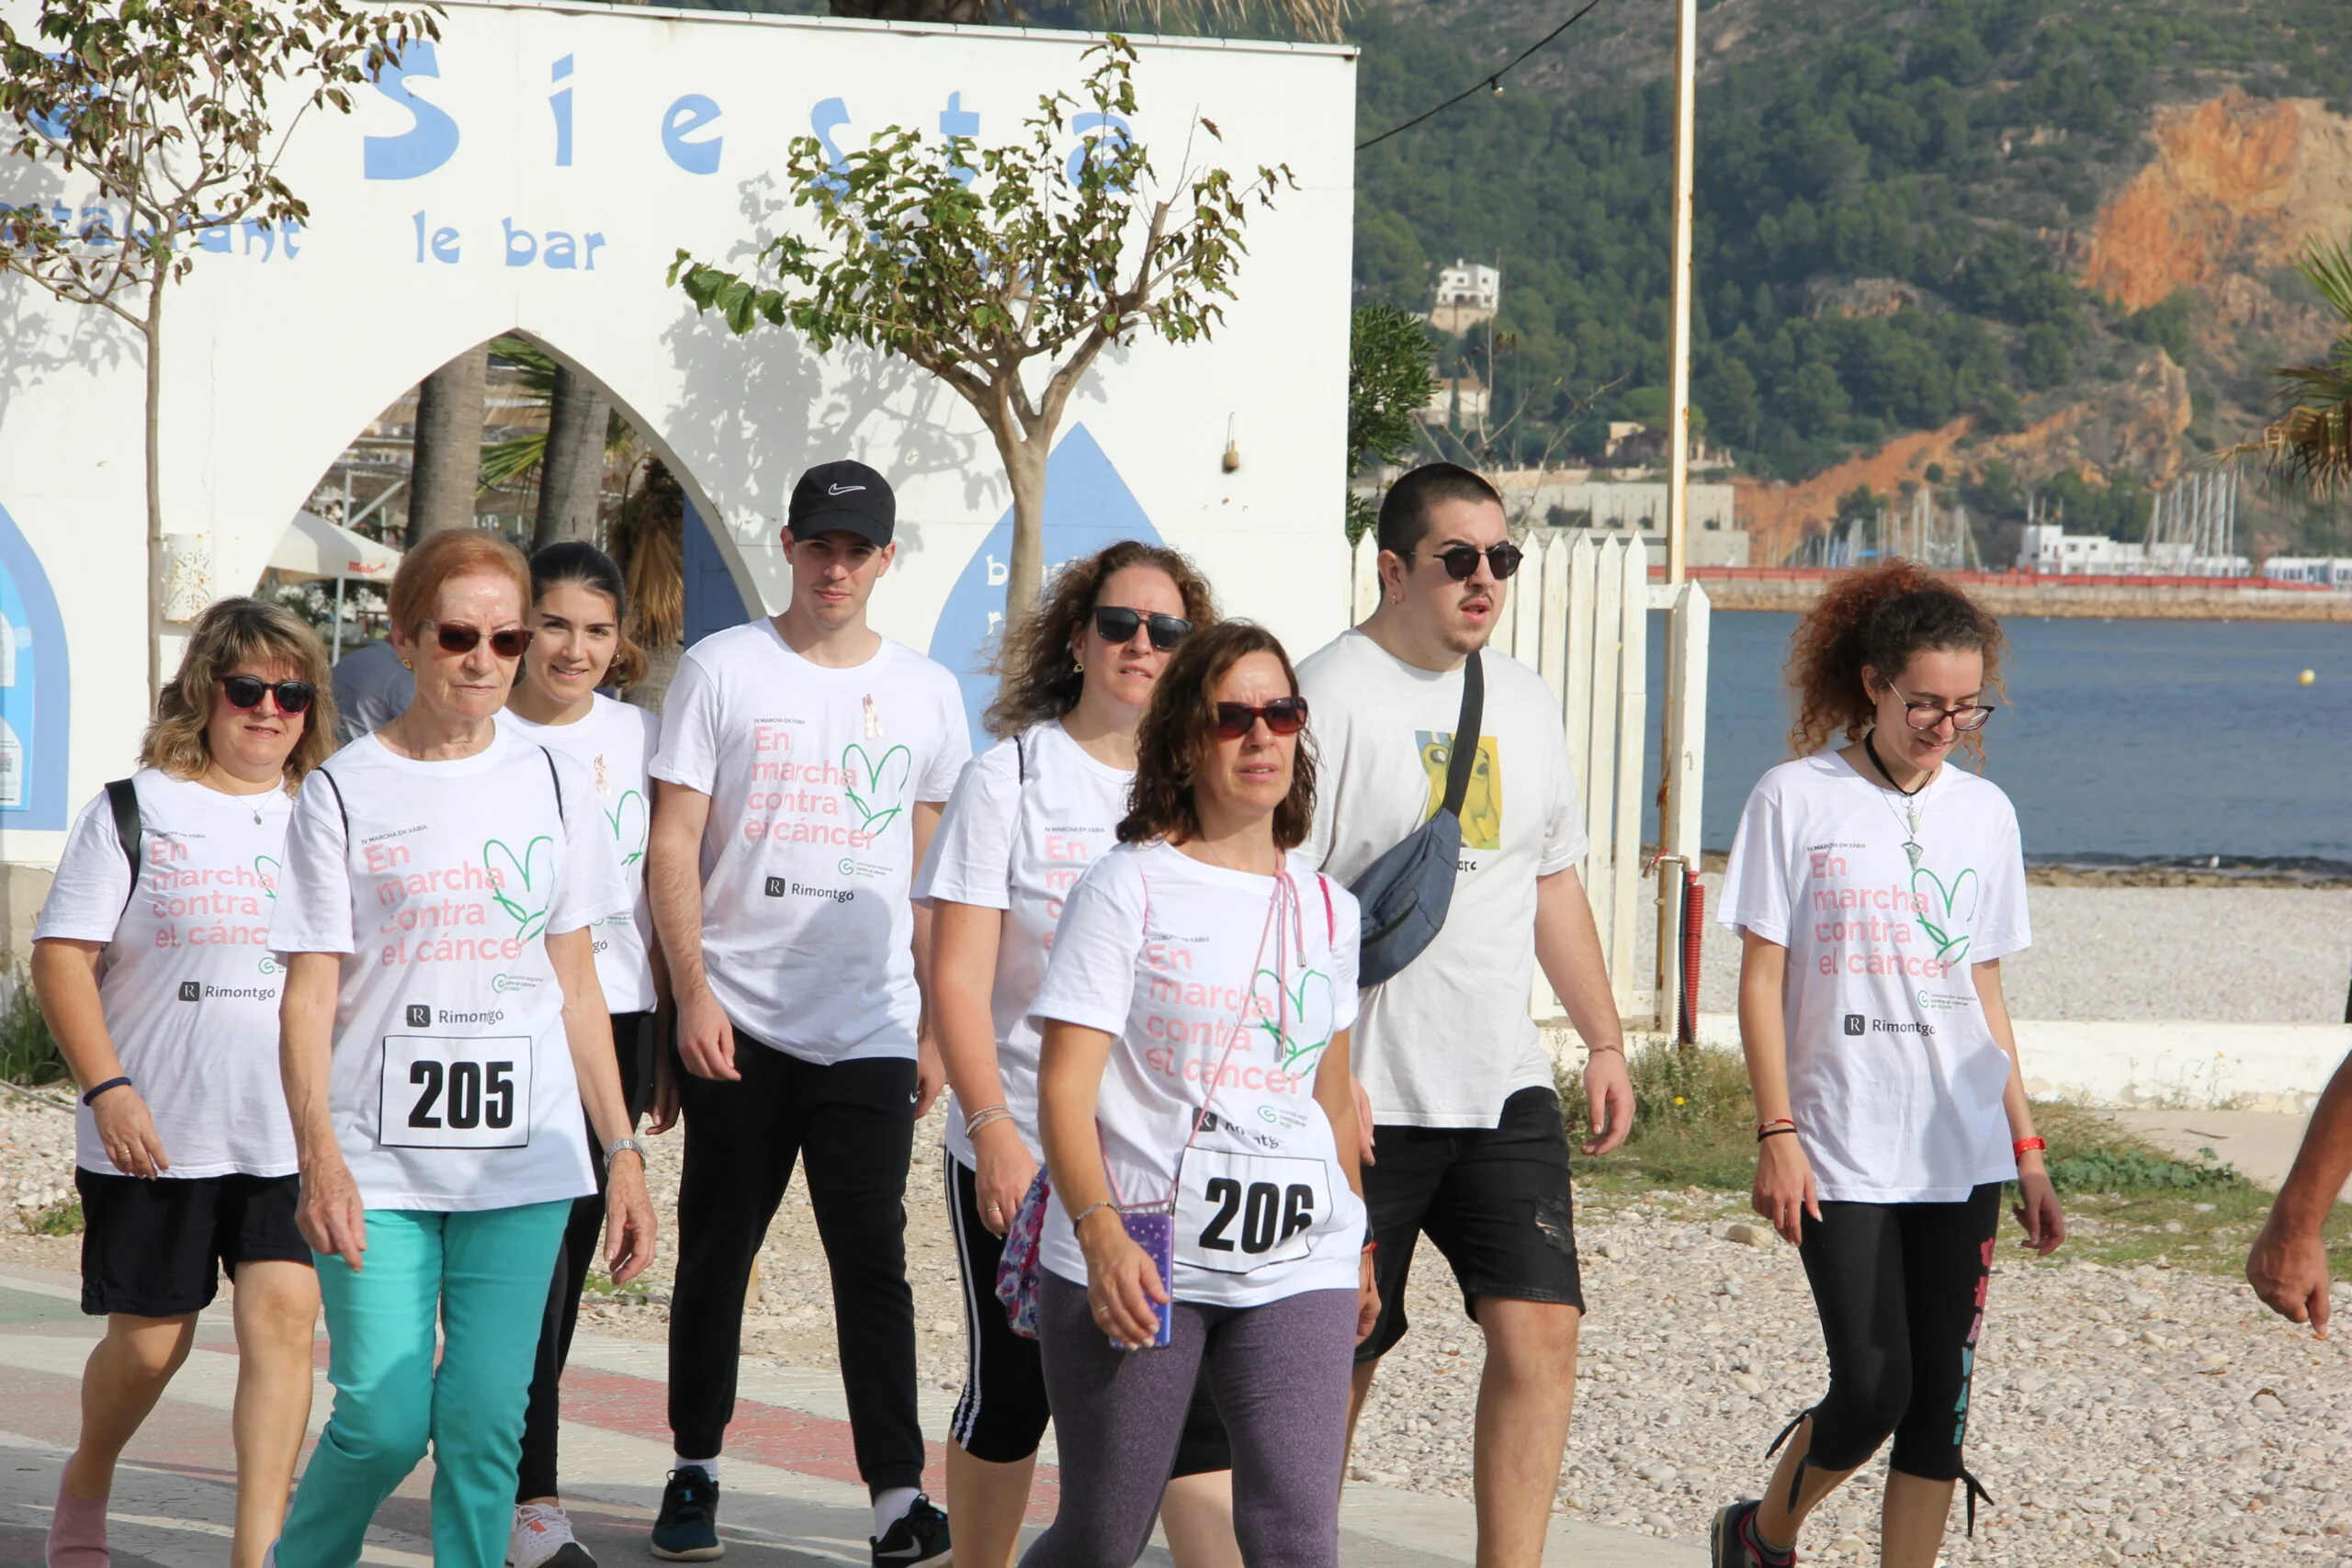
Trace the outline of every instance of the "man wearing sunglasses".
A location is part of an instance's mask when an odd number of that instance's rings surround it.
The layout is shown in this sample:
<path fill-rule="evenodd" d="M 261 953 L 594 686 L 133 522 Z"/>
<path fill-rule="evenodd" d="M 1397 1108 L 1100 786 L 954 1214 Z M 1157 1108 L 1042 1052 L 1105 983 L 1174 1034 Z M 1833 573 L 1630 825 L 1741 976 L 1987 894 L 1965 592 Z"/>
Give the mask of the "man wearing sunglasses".
<path fill-rule="evenodd" d="M 899 1566 L 946 1561 L 947 1518 L 921 1495 L 925 1453 L 917 1415 L 914 1307 L 906 1275 L 903 1197 L 915 1122 L 944 1082 L 937 1051 L 923 1024 L 930 912 L 911 906 L 910 882 L 970 749 L 959 690 L 947 669 L 868 628 L 867 600 L 893 558 L 894 498 L 880 473 L 845 460 L 809 468 L 792 493 L 784 544 L 793 587 L 785 613 L 711 636 L 686 650 L 666 698 L 649 852 L 650 901 L 673 981 L 685 1145 L 678 1213 L 679 1259 L 670 1327 L 669 1416 L 678 1456 L 651 1538 L 653 1555 L 675 1562 L 717 1558 L 718 1454 L 735 1403 L 743 1302 L 752 1266 L 797 1161 L 801 1159 L 832 1280 L 841 1363 L 858 1467 L 876 1504 L 873 1562 Z"/>
<path fill-rule="evenodd" d="M 1616 1148 L 1628 1134 L 1634 1108 L 1620 1026 L 1593 918 L 1575 868 L 1588 849 L 1558 704 L 1537 672 L 1486 647 L 1521 560 L 1496 490 L 1467 468 L 1433 463 L 1403 476 L 1386 496 L 1377 520 L 1382 602 L 1370 618 L 1300 664 L 1299 683 L 1313 713 L 1319 775 L 1315 826 L 1303 852 L 1347 883 L 1436 813 L 1456 745 L 1476 746 L 1461 815 L 1462 849 L 1449 910 L 1432 942 L 1390 980 L 1365 992 L 1356 1034 L 1356 1067 L 1372 1107 L 1374 1144 L 1363 1174 L 1383 1300 L 1380 1324 L 1358 1349 L 1353 1411 L 1360 1415 L 1379 1359 L 1406 1333 L 1405 1285 L 1418 1239 L 1424 1233 L 1447 1258 L 1487 1343 L 1474 1457 L 1481 1564 L 1515 1568 L 1540 1563 L 1569 1420 L 1582 1301 L 1572 1229 L 1567 1143 L 1552 1067 L 1527 1008 L 1538 963 L 1588 1047 L 1589 1156 Z M 1480 657 L 1484 695 L 1476 737 L 1459 737 L 1467 658 Z"/>

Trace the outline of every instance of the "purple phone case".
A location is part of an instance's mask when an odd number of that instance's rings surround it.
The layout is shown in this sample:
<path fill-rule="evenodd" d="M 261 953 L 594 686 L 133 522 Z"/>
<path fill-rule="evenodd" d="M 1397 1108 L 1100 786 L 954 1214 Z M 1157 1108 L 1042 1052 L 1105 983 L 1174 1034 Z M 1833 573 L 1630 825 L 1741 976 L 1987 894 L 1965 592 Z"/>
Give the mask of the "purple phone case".
<path fill-rule="evenodd" d="M 1127 1235 L 1149 1255 L 1158 1269 L 1162 1288 L 1170 1293 L 1170 1301 L 1157 1305 L 1158 1329 L 1150 1346 L 1163 1348 L 1172 1342 L 1173 1214 L 1164 1210 L 1121 1213 L 1121 1220 Z M 1111 1343 L 1120 1348 L 1122 1343 L 1114 1337 Z"/>

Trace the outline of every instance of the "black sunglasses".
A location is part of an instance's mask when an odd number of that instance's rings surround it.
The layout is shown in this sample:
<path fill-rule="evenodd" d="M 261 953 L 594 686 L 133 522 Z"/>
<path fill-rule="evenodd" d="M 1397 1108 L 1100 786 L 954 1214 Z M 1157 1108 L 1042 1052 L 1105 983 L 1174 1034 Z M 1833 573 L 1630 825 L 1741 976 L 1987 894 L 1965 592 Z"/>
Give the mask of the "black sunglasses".
<path fill-rule="evenodd" d="M 1516 572 L 1524 558 L 1523 553 L 1517 546 L 1505 542 L 1489 547 L 1483 552 L 1469 544 L 1458 544 L 1433 553 L 1432 557 L 1442 564 L 1449 576 L 1457 581 L 1466 581 L 1475 575 L 1479 558 L 1483 555 L 1497 581 L 1507 580 Z M 1408 562 L 1417 551 L 1409 549 L 1401 553 Z"/>
<path fill-rule="evenodd" d="M 1221 740 L 1238 740 L 1248 735 L 1261 719 L 1272 734 L 1282 738 L 1295 735 L 1306 726 L 1309 715 L 1305 698 L 1294 696 L 1275 700 L 1261 706 L 1223 702 L 1217 703 L 1216 732 Z"/>
<path fill-rule="evenodd" d="M 454 656 L 470 653 L 487 636 L 494 655 L 503 660 L 521 659 L 533 639 L 534 632 L 526 627 L 507 628 L 485 633 L 479 627 L 451 623 L 428 623 L 435 627 L 438 647 Z"/>
<path fill-rule="evenodd" d="M 1091 612 L 1096 633 L 1107 643 L 1121 645 L 1132 642 L 1140 626 L 1148 626 L 1151 646 L 1160 651 L 1171 650 L 1194 628 L 1189 620 L 1163 614 L 1146 615 L 1134 609 L 1116 606 L 1097 606 Z"/>
<path fill-rule="evenodd" d="M 298 680 L 266 682 L 257 677 L 246 674 L 231 674 L 221 678 L 220 684 L 223 694 L 232 706 L 242 711 L 257 708 L 266 692 L 273 694 L 279 713 L 300 715 L 311 705 L 316 694 L 313 683 Z"/>

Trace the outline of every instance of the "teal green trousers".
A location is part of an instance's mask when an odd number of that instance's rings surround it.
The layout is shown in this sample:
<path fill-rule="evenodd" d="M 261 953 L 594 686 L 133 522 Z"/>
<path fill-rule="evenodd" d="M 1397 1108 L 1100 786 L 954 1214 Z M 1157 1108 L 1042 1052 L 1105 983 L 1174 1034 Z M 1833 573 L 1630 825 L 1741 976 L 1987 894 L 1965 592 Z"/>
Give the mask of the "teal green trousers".
<path fill-rule="evenodd" d="M 435 1468 L 432 1494 L 432 1534 L 435 1568 L 502 1568 L 509 1540 L 527 1393 L 556 1255 L 571 1203 L 562 1201 L 467 1213 L 375 1209 L 366 1213 L 367 1247 L 357 1271 L 334 1255 L 315 1258 L 331 1345 L 332 1414 L 301 1479 L 275 1554 L 278 1568 L 352 1568 L 375 1510 L 431 1450 Z M 435 1360 L 436 1318 L 445 1342 L 438 1369 Z"/>

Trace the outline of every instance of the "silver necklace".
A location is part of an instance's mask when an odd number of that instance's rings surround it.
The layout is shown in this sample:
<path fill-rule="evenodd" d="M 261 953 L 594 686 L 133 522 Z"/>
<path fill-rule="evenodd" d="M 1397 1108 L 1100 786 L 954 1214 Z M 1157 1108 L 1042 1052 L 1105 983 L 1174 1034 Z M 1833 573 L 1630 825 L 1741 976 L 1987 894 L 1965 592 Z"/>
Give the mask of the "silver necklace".
<path fill-rule="evenodd" d="M 1933 780 L 1933 773 L 1912 791 L 1905 791 L 1894 783 L 1891 773 L 1878 756 L 1868 734 L 1863 739 L 1864 750 L 1892 791 L 1903 798 L 1904 806 L 1899 811 L 1885 791 L 1873 786 L 1873 793 L 1883 800 L 1905 834 L 1902 847 L 1914 872 L 1917 871 L 1925 852 L 1920 841 L 1920 807 L 1917 797 Z"/>

